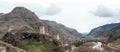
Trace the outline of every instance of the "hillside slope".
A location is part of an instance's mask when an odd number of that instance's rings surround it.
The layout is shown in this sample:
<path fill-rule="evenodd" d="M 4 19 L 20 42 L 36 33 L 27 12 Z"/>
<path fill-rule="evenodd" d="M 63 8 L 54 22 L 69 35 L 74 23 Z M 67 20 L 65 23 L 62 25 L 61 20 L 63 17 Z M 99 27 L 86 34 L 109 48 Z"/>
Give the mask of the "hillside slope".
<path fill-rule="evenodd" d="M 107 39 L 106 42 L 109 46 L 114 48 L 115 49 L 120 50 L 120 23 L 116 23 L 114 24 L 110 24 L 106 25 L 96 28 L 93 30 L 92 31 L 90 34 L 90 36 L 93 36 L 99 38 L 103 38 Z"/>
<path fill-rule="evenodd" d="M 112 24 L 108 24 L 92 29 L 91 32 L 88 34 L 88 36 L 103 36 L 103 34 L 100 34 L 103 33 L 103 32 L 111 29 L 117 26 L 120 25 L 120 23 L 112 23 Z M 104 35 L 105 35 L 105 34 Z"/>

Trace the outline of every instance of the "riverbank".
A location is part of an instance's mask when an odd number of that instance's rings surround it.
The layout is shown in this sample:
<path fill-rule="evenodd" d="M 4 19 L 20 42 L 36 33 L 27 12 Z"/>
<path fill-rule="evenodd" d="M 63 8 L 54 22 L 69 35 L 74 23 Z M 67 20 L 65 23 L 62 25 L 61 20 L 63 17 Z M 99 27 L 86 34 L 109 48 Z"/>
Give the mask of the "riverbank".
<path fill-rule="evenodd" d="M 105 44 L 101 42 L 87 42 L 82 45 L 80 45 L 80 46 L 75 48 L 74 51 L 71 52 L 120 52 L 119 50 L 115 48 Z"/>
<path fill-rule="evenodd" d="M 109 45 L 103 44 L 103 46 L 107 52 L 108 51 L 120 52 L 120 50 Z"/>

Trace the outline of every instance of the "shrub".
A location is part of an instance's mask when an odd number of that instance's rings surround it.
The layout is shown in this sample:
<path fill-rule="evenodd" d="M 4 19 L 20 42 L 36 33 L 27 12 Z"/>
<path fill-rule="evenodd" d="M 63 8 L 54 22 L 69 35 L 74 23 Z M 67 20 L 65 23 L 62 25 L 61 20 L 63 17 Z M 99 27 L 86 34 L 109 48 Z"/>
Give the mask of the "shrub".
<path fill-rule="evenodd" d="M 84 45 L 82 44 L 84 43 L 79 41 L 72 44 L 75 45 L 77 47 L 81 46 L 79 45 Z"/>

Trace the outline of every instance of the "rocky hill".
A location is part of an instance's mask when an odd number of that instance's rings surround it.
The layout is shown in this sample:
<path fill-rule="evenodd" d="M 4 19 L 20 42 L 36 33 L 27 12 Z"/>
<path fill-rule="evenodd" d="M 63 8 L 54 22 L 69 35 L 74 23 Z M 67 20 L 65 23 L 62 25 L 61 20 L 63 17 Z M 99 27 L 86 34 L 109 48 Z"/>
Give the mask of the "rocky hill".
<path fill-rule="evenodd" d="M 71 39 L 76 39 L 77 36 L 79 38 L 81 34 L 79 33 L 74 29 L 69 28 L 64 26 L 64 25 L 59 24 L 55 22 L 51 22 L 46 20 L 42 20 L 38 18 L 39 17 L 35 15 L 35 13 L 23 7 L 17 7 L 13 9 L 10 13 L 6 14 L 3 15 L 3 13 L 0 17 L 0 38 L 2 38 L 3 37 L 6 32 L 7 34 L 8 29 L 11 28 L 12 29 L 11 32 L 15 34 L 17 31 L 29 32 L 36 33 L 45 34 L 50 36 L 54 36 L 59 35 L 61 39 L 62 40 L 70 38 Z"/>
<path fill-rule="evenodd" d="M 120 23 L 114 23 L 112 24 L 107 24 L 93 29 L 91 31 L 88 35 L 89 36 L 102 36 L 104 35 L 100 33 L 104 33 L 102 32 L 109 30 L 119 25 L 120 25 Z"/>
<path fill-rule="evenodd" d="M 101 33 L 100 34 L 104 35 L 107 39 L 107 43 L 110 44 L 108 45 L 118 50 L 120 50 L 120 25 L 117 26 L 112 28 L 108 30 Z"/>
<path fill-rule="evenodd" d="M 65 35 L 62 37 L 67 37 L 65 36 L 70 37 L 71 37 L 75 38 L 77 38 L 75 37 L 80 38 L 82 34 L 78 32 L 77 31 L 77 30 L 67 27 L 61 24 L 54 21 L 42 20 L 44 24 L 45 24 L 52 30 L 54 30 L 60 32 L 60 34 Z"/>
<path fill-rule="evenodd" d="M 0 16 L 4 14 L 2 13 L 0 13 Z"/>
<path fill-rule="evenodd" d="M 111 42 L 112 42 L 111 45 L 112 46 L 120 50 L 120 25 L 110 30 L 112 31 L 110 36 L 109 37 L 108 41 Z M 108 33 L 109 33 L 109 32 L 108 31 Z"/>
<path fill-rule="evenodd" d="M 114 24 L 110 24 L 106 25 L 96 28 L 95 29 L 91 31 L 90 36 L 98 37 L 99 38 L 103 38 L 107 39 L 106 42 L 109 46 L 117 50 L 119 50 L 120 48 L 120 23 L 116 23 Z"/>
<path fill-rule="evenodd" d="M 70 28 L 67 27 L 61 24 L 57 23 L 53 21 L 43 20 L 39 19 L 37 15 L 33 12 L 23 7 L 17 7 L 13 9 L 10 13 L 6 14 L 4 14 L 0 13 L 0 42 L 1 40 L 0 45 L 0 52 L 6 51 L 7 52 L 65 52 L 65 48 L 64 50 L 62 46 L 61 48 L 61 46 L 64 40 L 65 41 L 69 41 L 70 39 L 70 41 L 74 40 L 72 41 L 79 39 L 81 36 L 81 34 L 74 29 Z"/>

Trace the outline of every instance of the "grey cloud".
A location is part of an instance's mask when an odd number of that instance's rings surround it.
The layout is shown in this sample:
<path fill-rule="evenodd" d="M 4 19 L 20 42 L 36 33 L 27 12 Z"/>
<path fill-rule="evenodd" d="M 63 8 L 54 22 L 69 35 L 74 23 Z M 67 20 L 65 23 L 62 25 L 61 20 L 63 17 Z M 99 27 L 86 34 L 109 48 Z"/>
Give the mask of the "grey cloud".
<path fill-rule="evenodd" d="M 91 12 L 96 16 L 103 17 L 114 17 L 114 13 L 116 12 L 111 9 L 104 6 L 98 6 L 95 11 Z"/>
<path fill-rule="evenodd" d="M 61 12 L 61 8 L 60 8 L 57 6 L 52 4 L 52 5 L 49 6 L 49 8 L 47 8 L 45 14 L 48 15 L 55 15 Z"/>
<path fill-rule="evenodd" d="M 51 4 L 48 8 L 46 7 L 45 9 L 44 5 L 42 5 L 35 3 L 28 3 L 14 2 L 8 2 L 8 3 L 5 1 L 0 1 L 0 7 L 1 5 L 0 9 L 0 13 L 8 13 L 9 12 L 14 8 L 18 6 L 21 6 L 29 9 L 36 13 L 38 16 L 47 15 L 51 16 L 49 15 L 55 15 L 61 12 L 61 8 L 60 7 L 55 5 L 56 4 Z"/>
<path fill-rule="evenodd" d="M 32 4 L 28 4 L 24 3 L 20 4 L 21 3 L 17 4 L 19 3 L 14 4 L 18 6 L 20 5 L 24 6 L 30 9 L 36 13 L 36 14 L 40 16 L 47 15 L 52 16 L 50 15 L 55 15 L 61 12 L 61 8 L 55 5 L 56 4 L 52 4 L 47 8 L 46 8 L 43 6 L 39 4 L 34 4 L 36 3 Z"/>

